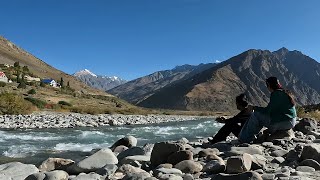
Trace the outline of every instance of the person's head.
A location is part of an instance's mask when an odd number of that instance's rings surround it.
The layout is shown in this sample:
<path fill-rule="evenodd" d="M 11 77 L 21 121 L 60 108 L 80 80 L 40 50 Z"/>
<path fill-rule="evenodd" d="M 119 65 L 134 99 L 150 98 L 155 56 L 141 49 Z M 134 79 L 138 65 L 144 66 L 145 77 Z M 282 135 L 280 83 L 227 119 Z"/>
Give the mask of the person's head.
<path fill-rule="evenodd" d="M 295 100 L 293 94 L 288 90 L 284 90 L 278 79 L 275 77 L 270 77 L 266 79 L 266 84 L 268 88 L 268 89 L 271 93 L 275 91 L 276 90 L 281 89 L 288 95 L 290 102 L 294 107 L 295 104 Z"/>
<path fill-rule="evenodd" d="M 236 102 L 237 108 L 238 110 L 242 110 L 246 108 L 248 105 L 247 99 L 245 94 L 243 93 L 239 95 L 236 97 Z"/>
<path fill-rule="evenodd" d="M 266 79 L 266 84 L 269 91 L 272 92 L 278 89 L 282 89 L 282 87 L 279 81 L 276 77 L 270 77 Z"/>

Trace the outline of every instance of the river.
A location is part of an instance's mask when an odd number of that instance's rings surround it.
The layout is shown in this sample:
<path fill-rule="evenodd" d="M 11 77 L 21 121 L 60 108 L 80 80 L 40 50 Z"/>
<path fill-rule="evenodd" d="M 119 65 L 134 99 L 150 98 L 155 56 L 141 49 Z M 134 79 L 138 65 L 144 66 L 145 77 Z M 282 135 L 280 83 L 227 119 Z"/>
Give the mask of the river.
<path fill-rule="evenodd" d="M 131 135 L 137 138 L 139 147 L 147 143 L 152 143 L 171 140 L 177 140 L 184 137 L 190 140 L 207 137 L 215 134 L 222 124 L 217 123 L 212 119 L 205 118 L 203 119 L 179 122 L 172 122 L 159 124 L 118 126 L 107 126 L 94 128 L 52 129 L 15 129 L 17 130 L 0 129 L 0 164 L 3 163 L 13 161 L 18 161 L 28 163 L 38 164 L 49 157 L 57 157 L 70 158 L 74 160 L 80 159 L 94 149 L 106 147 L 110 147 L 113 143 L 124 136 Z"/>

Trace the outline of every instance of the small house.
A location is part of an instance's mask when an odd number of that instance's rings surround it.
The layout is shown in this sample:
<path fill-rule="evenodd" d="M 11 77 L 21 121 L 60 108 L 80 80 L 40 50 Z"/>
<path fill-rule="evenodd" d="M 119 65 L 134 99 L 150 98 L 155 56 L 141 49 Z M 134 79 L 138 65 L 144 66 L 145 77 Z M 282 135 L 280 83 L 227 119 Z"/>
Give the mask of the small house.
<path fill-rule="evenodd" d="M 6 82 L 7 83 L 8 82 L 8 78 L 6 76 L 4 72 L 0 71 L 0 81 L 2 82 Z"/>
<path fill-rule="evenodd" d="M 58 85 L 56 81 L 52 79 L 44 79 L 40 82 L 44 82 L 42 83 L 47 84 L 53 87 L 58 87 Z"/>

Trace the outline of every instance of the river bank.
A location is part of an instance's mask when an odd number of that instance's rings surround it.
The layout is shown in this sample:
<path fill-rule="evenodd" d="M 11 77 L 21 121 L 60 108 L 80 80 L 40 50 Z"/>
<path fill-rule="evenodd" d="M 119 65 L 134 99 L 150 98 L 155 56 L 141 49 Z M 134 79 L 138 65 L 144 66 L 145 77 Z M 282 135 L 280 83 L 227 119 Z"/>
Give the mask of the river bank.
<path fill-rule="evenodd" d="M 28 115 L 0 115 L 0 128 L 9 129 L 16 129 L 20 128 L 24 129 L 33 128 L 65 128 L 88 127 L 113 126 L 124 125 L 131 125 L 152 124 L 183 121 L 194 120 L 201 118 L 215 118 L 212 116 L 207 117 L 203 116 L 194 116 L 172 115 L 132 115 L 110 114 L 105 114 L 95 115 L 72 113 L 43 112 L 39 112 Z"/>
<path fill-rule="evenodd" d="M 140 139 L 133 136 L 128 136 L 120 139 L 108 147 L 94 149 L 86 156 L 81 159 L 75 159 L 49 158 L 41 163 L 41 165 L 25 164 L 17 162 L 13 162 L 0 165 L 0 179 L 11 179 L 18 180 L 22 179 L 33 180 L 53 179 L 68 180 L 66 179 L 79 180 L 83 179 L 90 180 L 99 180 L 106 179 L 115 180 L 119 179 L 166 180 L 191 180 L 195 179 L 218 180 L 235 180 L 239 179 L 248 180 L 271 180 L 275 179 L 304 180 L 320 179 L 320 127 L 317 121 L 309 119 L 303 119 L 298 122 L 293 131 L 288 131 L 288 136 L 268 139 L 260 143 L 248 144 L 241 144 L 234 140 L 230 139 L 227 141 L 214 144 L 208 144 L 205 138 L 199 138 L 195 140 L 189 140 L 183 137 L 173 141 L 161 141 L 139 145 Z"/>

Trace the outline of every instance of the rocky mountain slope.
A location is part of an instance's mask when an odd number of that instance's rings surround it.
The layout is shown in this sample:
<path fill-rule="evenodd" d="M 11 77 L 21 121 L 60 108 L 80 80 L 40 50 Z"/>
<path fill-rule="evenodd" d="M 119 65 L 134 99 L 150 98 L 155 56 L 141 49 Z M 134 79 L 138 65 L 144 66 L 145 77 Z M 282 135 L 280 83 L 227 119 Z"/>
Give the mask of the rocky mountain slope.
<path fill-rule="evenodd" d="M 198 73 L 215 66 L 212 62 L 208 64 L 200 64 L 196 66 L 192 65 L 186 65 L 178 66 L 173 69 L 169 70 L 159 71 L 143 77 L 130 81 L 124 84 L 112 89 L 108 91 L 109 93 L 119 97 L 132 103 L 135 104 L 139 103 L 144 100 L 151 96 L 156 92 L 165 87 L 169 85 L 174 84 L 182 80 L 190 77 Z"/>
<path fill-rule="evenodd" d="M 273 52 L 266 50 L 249 50 L 231 58 L 213 67 L 193 76 L 171 85 L 163 88 L 144 100 L 140 101 L 138 105 L 146 107 L 172 109 L 195 110 L 230 111 L 235 110 L 235 96 L 243 92 L 247 93 L 250 101 L 255 105 L 266 105 L 269 98 L 269 93 L 265 85 L 265 79 L 270 76 L 275 76 L 279 78 L 284 87 L 291 90 L 295 94 L 297 103 L 302 105 L 309 104 L 316 104 L 320 102 L 320 82 L 320 65 L 317 61 L 297 51 L 289 51 L 285 47 Z"/>
<path fill-rule="evenodd" d="M 106 76 L 96 75 L 88 70 L 87 69 L 76 72 L 72 75 L 89 86 L 94 88 L 106 91 L 113 88 L 118 86 L 127 82 L 127 81 L 118 77 L 114 76 L 110 77 Z"/>
<path fill-rule="evenodd" d="M 1 36 L 0 37 L 0 64 L 7 64 L 12 65 L 16 62 L 20 62 L 20 66 L 28 66 L 28 67 L 32 73 L 41 78 L 52 78 L 59 81 L 62 76 L 65 82 L 70 82 L 70 86 L 76 90 L 81 91 L 86 93 L 101 94 L 107 94 L 102 91 L 98 91 L 90 87 L 79 81 L 74 77 L 63 72 L 49 65 L 21 48 L 17 46 L 13 43 Z"/>

